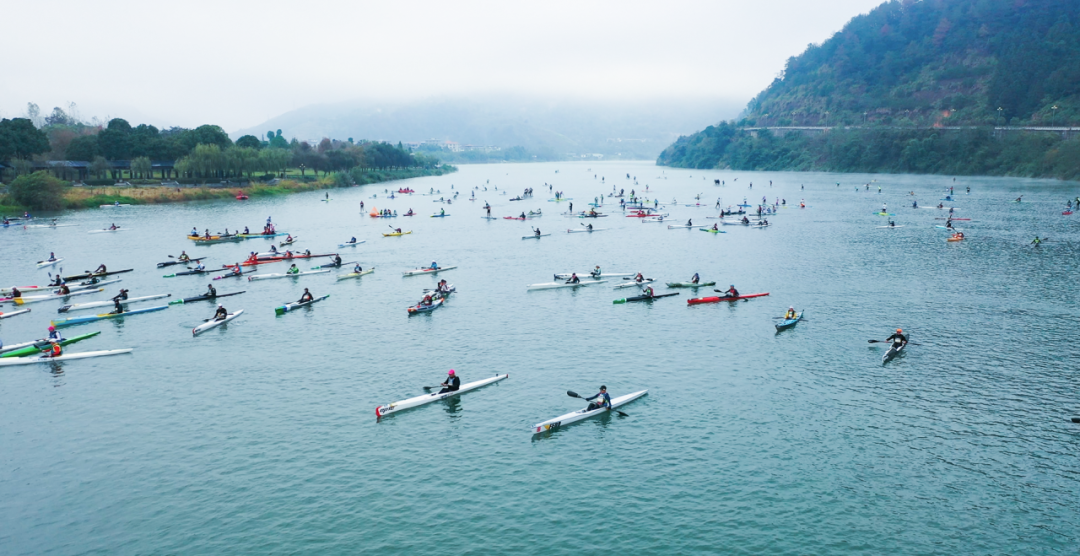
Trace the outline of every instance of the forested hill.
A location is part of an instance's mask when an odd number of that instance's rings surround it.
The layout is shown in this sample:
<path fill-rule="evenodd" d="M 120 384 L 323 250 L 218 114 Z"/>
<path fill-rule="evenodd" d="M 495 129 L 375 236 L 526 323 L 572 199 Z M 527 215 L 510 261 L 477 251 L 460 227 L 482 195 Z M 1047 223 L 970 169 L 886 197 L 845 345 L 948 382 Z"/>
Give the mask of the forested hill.
<path fill-rule="evenodd" d="M 935 126 L 1050 125 L 1080 124 L 1080 0 L 893 0 L 851 20 L 838 34 L 788 60 L 782 74 L 750 103 L 739 126 L 849 126 L 910 130 L 927 129 Z M 675 166 L 725 165 L 725 141 L 718 141 L 714 137 L 686 136 L 664 152 L 658 162 Z M 843 170 L 842 165 L 825 161 L 825 166 Z M 820 163 L 828 153 L 811 153 Z"/>

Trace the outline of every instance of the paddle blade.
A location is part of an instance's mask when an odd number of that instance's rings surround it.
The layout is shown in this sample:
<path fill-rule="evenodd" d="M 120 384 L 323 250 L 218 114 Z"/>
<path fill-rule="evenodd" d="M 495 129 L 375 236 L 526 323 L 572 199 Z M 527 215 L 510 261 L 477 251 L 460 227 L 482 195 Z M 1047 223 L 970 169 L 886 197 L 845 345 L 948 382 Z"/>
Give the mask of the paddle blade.
<path fill-rule="evenodd" d="M 1074 417 L 1071 419 L 1073 423 L 1080 423 L 1080 417 Z"/>
<path fill-rule="evenodd" d="M 567 395 L 571 397 L 578 398 L 582 398 L 578 394 L 572 391 L 567 391 Z"/>
<path fill-rule="evenodd" d="M 618 299 L 613 301 L 613 304 L 622 304 L 626 303 L 626 298 L 621 298 L 623 299 Z"/>

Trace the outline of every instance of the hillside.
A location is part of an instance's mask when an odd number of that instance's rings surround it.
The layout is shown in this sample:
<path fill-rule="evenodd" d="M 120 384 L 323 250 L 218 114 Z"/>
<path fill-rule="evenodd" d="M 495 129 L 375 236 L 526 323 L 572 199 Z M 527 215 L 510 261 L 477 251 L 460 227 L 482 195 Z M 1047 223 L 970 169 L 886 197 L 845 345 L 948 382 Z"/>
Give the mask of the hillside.
<path fill-rule="evenodd" d="M 1005 174 L 1038 173 L 1050 157 L 1061 168 L 1061 152 L 1075 150 L 1058 136 L 993 138 L 988 130 L 979 135 L 933 129 L 956 126 L 1029 125 L 1080 125 L 1080 2 L 1059 0 L 907 0 L 886 2 L 865 15 L 855 17 L 831 38 L 789 59 L 780 77 L 750 102 L 738 126 L 854 126 L 831 137 L 777 136 L 765 133 L 756 138 L 719 126 L 680 139 L 661 154 L 658 164 L 695 167 L 774 167 L 852 171 L 912 171 Z M 974 161 L 926 161 L 918 154 L 934 157 L 933 148 L 947 148 L 952 156 L 981 158 Z M 910 141 L 925 142 L 921 147 L 910 148 Z M 857 152 L 860 148 L 877 150 L 876 154 Z M 1009 159 L 1019 151 L 1024 159 Z"/>

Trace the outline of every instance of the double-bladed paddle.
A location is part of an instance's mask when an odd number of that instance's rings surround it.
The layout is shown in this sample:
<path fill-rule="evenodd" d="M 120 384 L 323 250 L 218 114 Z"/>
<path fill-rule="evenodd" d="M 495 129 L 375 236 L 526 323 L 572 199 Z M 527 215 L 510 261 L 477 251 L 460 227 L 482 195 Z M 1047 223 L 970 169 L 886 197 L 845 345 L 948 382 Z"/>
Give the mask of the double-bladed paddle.
<path fill-rule="evenodd" d="M 572 391 L 567 391 L 567 395 L 571 397 L 577 398 L 586 399 Z M 609 409 L 615 412 L 624 417 L 628 417 L 629 415 L 623 412 L 613 408 Z"/>

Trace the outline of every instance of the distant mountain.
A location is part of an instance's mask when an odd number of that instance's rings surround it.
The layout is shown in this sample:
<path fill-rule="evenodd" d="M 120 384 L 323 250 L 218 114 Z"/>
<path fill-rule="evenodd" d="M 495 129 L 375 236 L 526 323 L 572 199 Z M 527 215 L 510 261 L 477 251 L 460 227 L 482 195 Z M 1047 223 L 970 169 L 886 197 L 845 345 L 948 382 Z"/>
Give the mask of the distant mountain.
<path fill-rule="evenodd" d="M 522 147 L 541 158 L 556 159 L 599 153 L 607 157 L 651 159 L 676 138 L 697 128 L 702 121 L 714 121 L 737 116 L 741 102 L 695 99 L 657 99 L 652 101 L 610 102 L 503 97 L 499 98 L 446 98 L 401 102 L 359 101 L 309 106 L 281 115 L 255 127 L 232 133 L 234 139 L 246 134 L 265 137 L 267 131 L 281 129 L 284 136 L 316 141 L 322 138 L 414 142 L 429 140 L 454 141 L 462 145 L 481 145 L 505 148 Z"/>

